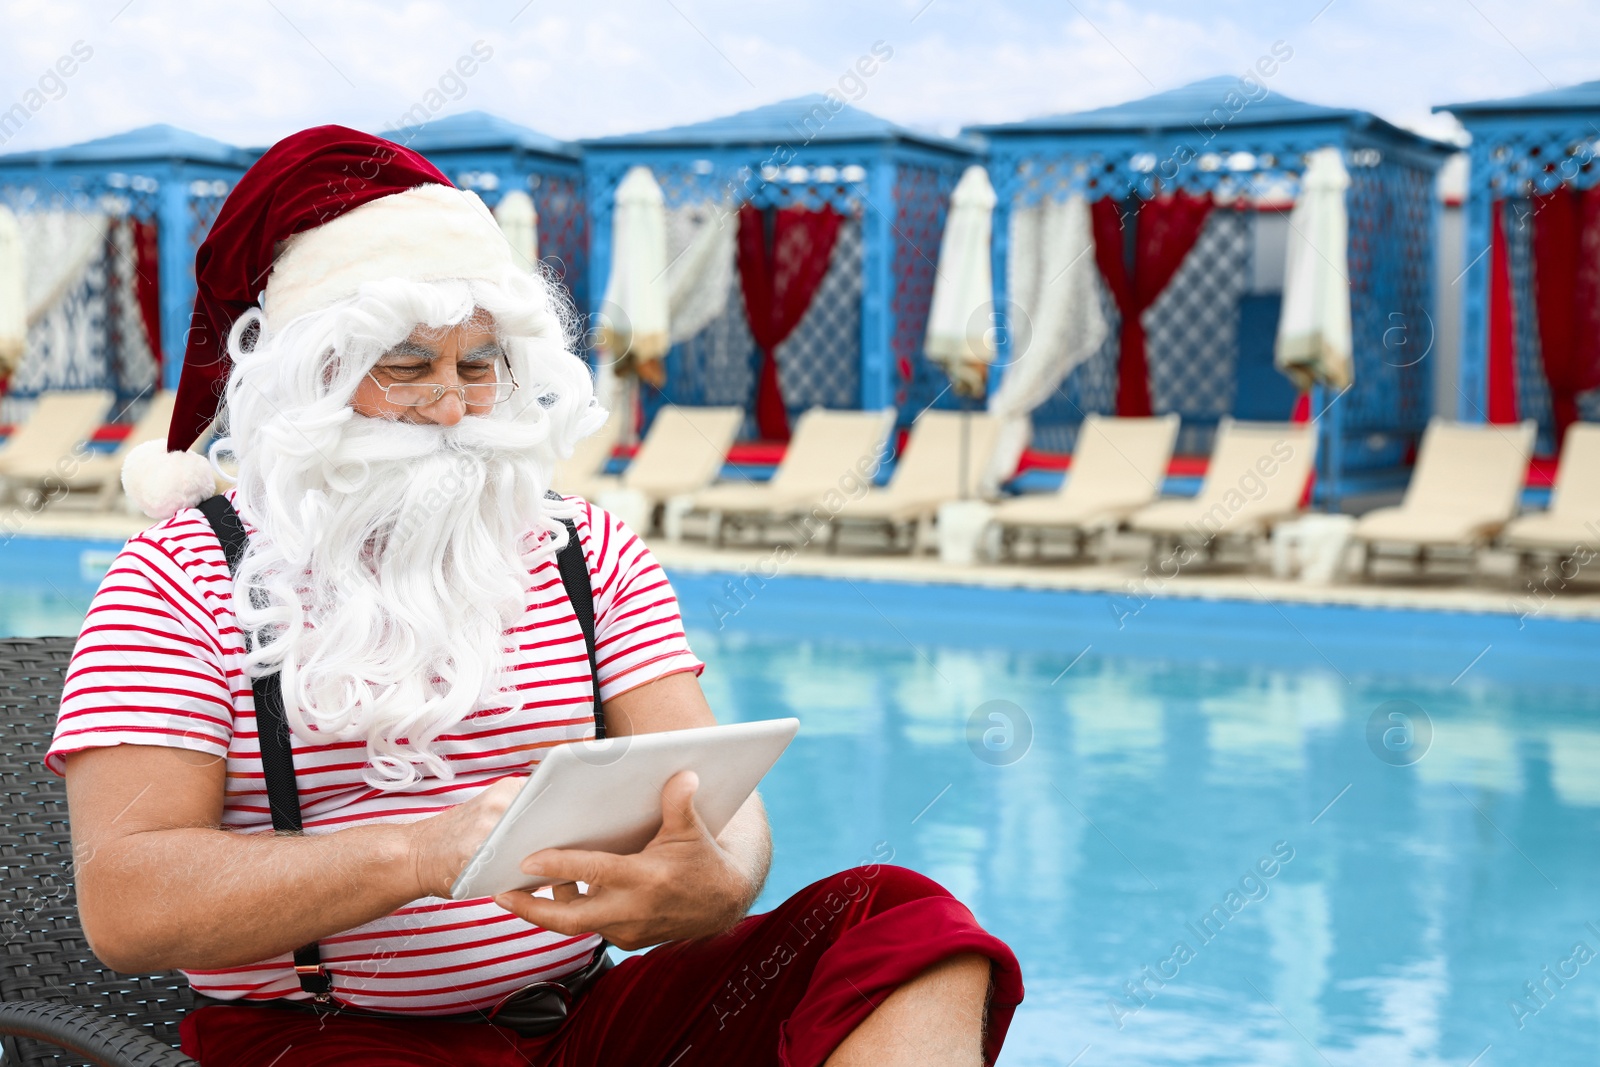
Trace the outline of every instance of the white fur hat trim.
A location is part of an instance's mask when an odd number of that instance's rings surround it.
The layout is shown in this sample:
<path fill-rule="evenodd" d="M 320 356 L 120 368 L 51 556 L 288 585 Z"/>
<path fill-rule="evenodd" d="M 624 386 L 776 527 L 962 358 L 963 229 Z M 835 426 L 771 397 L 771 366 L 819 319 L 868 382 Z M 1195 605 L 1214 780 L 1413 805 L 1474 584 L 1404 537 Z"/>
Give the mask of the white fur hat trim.
<path fill-rule="evenodd" d="M 357 293 L 363 283 L 394 278 L 428 281 L 453 278 L 497 280 L 515 267 L 511 249 L 493 215 L 474 193 L 430 183 L 373 200 L 290 239 L 274 263 L 261 304 L 269 323 L 279 326 L 303 314 L 320 310 Z"/>
<path fill-rule="evenodd" d="M 148 516 L 157 520 L 167 519 L 183 508 L 195 506 L 216 493 L 215 475 L 207 458 L 194 452 L 167 452 L 165 439 L 146 441 L 132 449 L 123 464 L 121 478 L 125 494 Z"/>

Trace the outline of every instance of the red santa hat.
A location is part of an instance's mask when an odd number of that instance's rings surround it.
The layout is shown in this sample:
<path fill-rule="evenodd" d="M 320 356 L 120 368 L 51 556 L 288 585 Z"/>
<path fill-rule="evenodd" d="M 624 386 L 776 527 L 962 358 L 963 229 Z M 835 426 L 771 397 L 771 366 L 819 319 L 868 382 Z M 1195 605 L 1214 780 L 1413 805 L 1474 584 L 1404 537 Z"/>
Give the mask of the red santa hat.
<path fill-rule="evenodd" d="M 473 193 L 456 189 L 426 158 L 400 145 L 342 126 L 322 126 L 299 132 L 275 144 L 242 176 L 226 200 L 195 260 L 197 295 L 168 439 L 135 447 L 123 467 L 122 482 L 129 497 L 149 516 L 161 520 L 212 495 L 215 484 L 208 460 L 187 450 L 216 415 L 231 364 L 226 342 L 233 323 L 259 301 L 269 328 L 355 295 L 364 283 L 387 279 L 435 280 L 449 278 L 497 280 L 513 267 L 512 255 L 491 213 Z"/>

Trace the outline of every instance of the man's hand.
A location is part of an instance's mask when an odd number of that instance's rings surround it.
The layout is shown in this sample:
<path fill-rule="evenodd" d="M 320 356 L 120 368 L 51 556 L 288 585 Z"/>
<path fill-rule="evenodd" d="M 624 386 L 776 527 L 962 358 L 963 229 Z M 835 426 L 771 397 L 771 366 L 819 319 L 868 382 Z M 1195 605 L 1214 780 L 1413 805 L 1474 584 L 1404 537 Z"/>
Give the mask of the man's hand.
<path fill-rule="evenodd" d="M 496 782 L 467 801 L 449 808 L 437 814 L 405 825 L 409 836 L 411 862 L 416 881 L 418 897 L 430 896 L 449 898 L 453 884 L 491 832 L 527 780 L 527 775 L 515 775 Z"/>
<path fill-rule="evenodd" d="M 741 919 L 760 889 L 758 877 L 741 869 L 731 854 L 712 837 L 692 803 L 699 778 L 687 770 L 673 777 L 662 791 L 663 827 L 641 853 L 627 856 L 583 850 L 542 850 L 524 859 L 523 872 L 563 880 L 553 887 L 554 900 L 537 897 L 526 891 L 507 892 L 494 898 L 497 904 L 525 920 L 555 932 L 570 935 L 594 931 L 626 951 L 672 940 L 709 936 L 726 930 Z M 580 893 L 576 882 L 588 883 L 588 894 Z"/>

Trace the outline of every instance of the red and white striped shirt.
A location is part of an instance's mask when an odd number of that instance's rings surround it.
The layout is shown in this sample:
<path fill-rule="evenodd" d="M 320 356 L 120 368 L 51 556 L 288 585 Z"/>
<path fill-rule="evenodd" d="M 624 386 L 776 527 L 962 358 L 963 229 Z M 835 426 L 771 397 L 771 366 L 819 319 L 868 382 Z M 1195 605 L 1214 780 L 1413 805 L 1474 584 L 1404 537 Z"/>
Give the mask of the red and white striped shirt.
<path fill-rule="evenodd" d="M 71 661 L 47 768 L 62 775 L 65 754 L 98 746 L 141 744 L 183 748 L 227 758 L 223 829 L 252 833 L 271 831 L 250 680 L 242 671 L 244 644 L 231 606 L 232 582 L 219 541 L 198 509 L 187 509 L 129 540 L 92 600 Z M 291 739 L 305 832 L 318 834 L 367 823 L 412 821 L 468 800 L 503 776 L 528 772 L 552 745 L 593 736 L 592 692 L 583 635 L 552 557 L 535 568 L 523 623 L 506 632 L 512 648 L 511 685 L 535 691 L 524 708 L 507 718 L 505 706 L 480 708 L 434 745 L 457 773 L 452 782 L 429 776 L 406 790 L 385 792 L 367 786 L 365 741 L 311 745 Z M 566 974 L 585 962 L 598 942 L 597 935 L 563 936 L 527 923 L 486 899 L 458 901 L 429 897 L 319 943 L 338 997 L 357 1007 L 394 1012 L 447 1014 L 485 1008 L 525 984 Z M 574 520 L 595 591 L 597 654 L 603 700 L 667 675 L 704 667 L 688 648 L 673 590 L 650 552 L 624 523 L 586 503 Z M 289 954 L 246 966 L 186 972 L 194 989 L 218 999 L 304 998 Z"/>

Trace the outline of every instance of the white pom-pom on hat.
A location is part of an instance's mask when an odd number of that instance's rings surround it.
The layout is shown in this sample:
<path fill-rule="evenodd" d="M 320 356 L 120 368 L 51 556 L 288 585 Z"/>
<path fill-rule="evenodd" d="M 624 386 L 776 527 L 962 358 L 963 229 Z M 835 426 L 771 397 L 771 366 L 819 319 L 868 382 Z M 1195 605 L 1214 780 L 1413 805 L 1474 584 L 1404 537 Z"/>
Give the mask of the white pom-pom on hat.
<path fill-rule="evenodd" d="M 121 479 L 125 493 L 148 517 L 158 520 L 167 519 L 183 508 L 195 506 L 216 493 L 215 475 L 207 458 L 194 452 L 168 452 L 165 438 L 143 442 L 131 450 L 123 464 Z"/>

